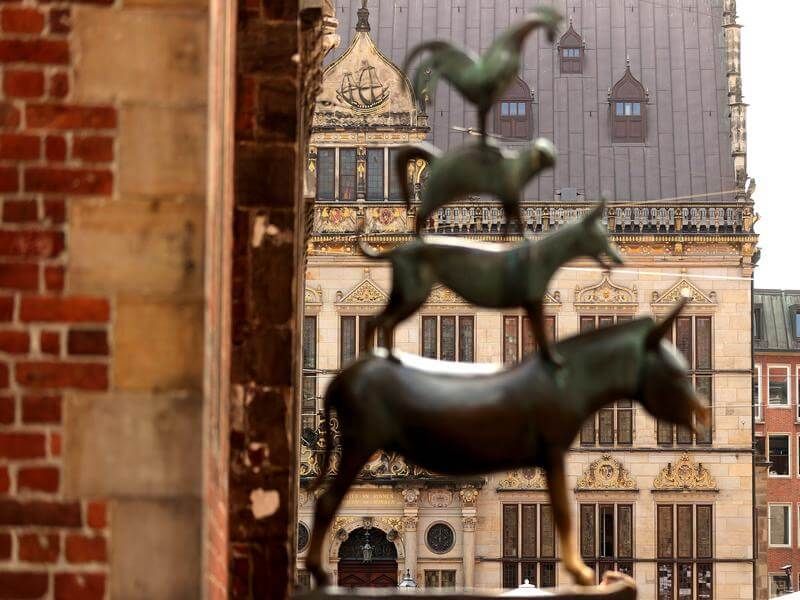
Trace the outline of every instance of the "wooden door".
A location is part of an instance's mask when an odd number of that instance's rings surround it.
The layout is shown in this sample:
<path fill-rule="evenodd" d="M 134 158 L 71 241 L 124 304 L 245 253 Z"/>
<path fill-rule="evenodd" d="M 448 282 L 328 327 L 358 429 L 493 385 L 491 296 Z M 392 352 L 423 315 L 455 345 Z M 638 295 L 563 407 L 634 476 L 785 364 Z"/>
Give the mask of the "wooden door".
<path fill-rule="evenodd" d="M 338 585 L 344 587 L 365 587 L 369 588 L 386 587 L 398 587 L 398 570 L 397 562 L 392 560 L 379 560 L 368 562 L 353 560 L 341 560 L 338 565 Z"/>

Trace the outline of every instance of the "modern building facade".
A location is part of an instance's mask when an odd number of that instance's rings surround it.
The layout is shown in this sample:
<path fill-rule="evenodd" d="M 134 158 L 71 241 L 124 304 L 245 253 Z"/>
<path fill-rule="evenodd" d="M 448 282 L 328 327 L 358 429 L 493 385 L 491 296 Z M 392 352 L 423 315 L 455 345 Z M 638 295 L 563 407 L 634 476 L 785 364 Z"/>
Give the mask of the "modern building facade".
<path fill-rule="evenodd" d="M 492 111 L 491 130 L 506 147 L 520 149 L 539 136 L 556 142 L 558 162 L 524 191 L 526 230 L 537 237 L 585 214 L 604 196 L 610 201 L 603 219 L 628 265 L 609 273 L 590 261 L 576 261 L 555 276 L 546 300 L 547 329 L 556 340 L 644 315 L 664 315 L 682 293 L 692 298 L 671 336 L 691 364 L 692 379 L 713 409 L 712 429 L 698 433 L 659 424 L 639 406 L 622 401 L 601 411 L 576 440 L 567 465 L 579 546 L 586 562 L 601 572 L 612 568 L 633 574 L 643 599 L 760 598 L 754 575 L 752 411 L 750 405 L 751 342 L 749 322 L 752 268 L 756 242 L 746 168 L 745 115 L 739 68 L 739 33 L 734 2 L 633 3 L 565 1 L 555 3 L 568 18 L 555 45 L 534 34 L 525 45 L 522 74 Z M 385 304 L 390 286 L 389 266 L 363 257 L 354 242 L 362 227 L 375 248 L 388 249 L 411 238 L 417 212 L 403 203 L 398 178 L 407 176 L 417 193 L 426 178 L 424 161 L 397 174 L 393 159 L 397 146 L 424 139 L 443 149 L 474 141 L 475 111 L 444 83 L 424 108 L 397 66 L 415 43 L 440 37 L 482 52 L 500 32 L 534 5 L 520 0 L 488 3 L 416 0 L 363 4 L 344 0 L 336 5 L 342 47 L 333 53 L 324 75 L 313 126 L 307 168 L 307 197 L 314 205 L 308 246 L 304 359 L 305 373 L 298 565 L 303 580 L 304 550 L 313 515 L 313 497 L 305 484 L 320 469 L 321 397 L 330 378 L 350 360 L 379 340 L 364 339 L 365 324 Z M 491 474 L 455 482 L 417 469 L 396 455 L 376 455 L 343 505 L 325 549 L 329 568 L 344 585 L 395 585 L 407 571 L 421 587 L 515 587 L 527 579 L 543 587 L 571 583 L 561 567 L 543 475 L 534 469 Z M 492 312 L 469 305 L 448 289 L 437 286 L 421 311 L 398 327 L 393 344 L 401 350 L 447 360 L 514 363 L 535 350 L 528 319 L 518 311 Z M 506 234 L 501 208 L 486 198 L 467 198 L 437 212 L 423 230 L 485 241 L 513 241 L 519 234 Z"/>
<path fill-rule="evenodd" d="M 800 448 L 800 422 L 798 377 L 800 377 L 800 291 L 784 290 L 755 290 L 753 301 L 753 340 L 755 369 L 753 382 L 753 397 L 755 425 L 755 445 L 757 452 L 769 461 L 767 481 L 767 541 L 768 547 L 767 566 L 771 596 L 776 596 L 790 589 L 799 590 L 800 552 L 798 548 L 800 525 L 800 463 L 798 459 Z"/>

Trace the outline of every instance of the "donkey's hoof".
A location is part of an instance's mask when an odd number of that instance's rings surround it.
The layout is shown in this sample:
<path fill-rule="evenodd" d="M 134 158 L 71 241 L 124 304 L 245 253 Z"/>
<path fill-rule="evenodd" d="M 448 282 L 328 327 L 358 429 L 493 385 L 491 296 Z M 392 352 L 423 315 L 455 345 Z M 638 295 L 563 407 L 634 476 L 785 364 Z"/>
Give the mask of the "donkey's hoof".
<path fill-rule="evenodd" d="M 592 586 L 596 583 L 594 570 L 585 565 L 581 565 L 580 566 L 570 569 L 570 571 L 576 583 L 583 586 Z"/>

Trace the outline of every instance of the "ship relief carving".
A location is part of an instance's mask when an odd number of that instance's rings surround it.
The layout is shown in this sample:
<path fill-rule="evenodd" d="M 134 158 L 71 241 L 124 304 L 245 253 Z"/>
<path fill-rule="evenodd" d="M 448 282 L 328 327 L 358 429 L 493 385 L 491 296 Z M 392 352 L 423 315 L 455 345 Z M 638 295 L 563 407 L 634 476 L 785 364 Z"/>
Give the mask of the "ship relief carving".
<path fill-rule="evenodd" d="M 349 106 L 357 112 L 365 114 L 369 114 L 386 102 L 390 94 L 389 87 L 382 83 L 374 66 L 363 59 L 360 70 L 356 73 L 346 71 L 343 75 L 337 95 L 338 99 Z"/>

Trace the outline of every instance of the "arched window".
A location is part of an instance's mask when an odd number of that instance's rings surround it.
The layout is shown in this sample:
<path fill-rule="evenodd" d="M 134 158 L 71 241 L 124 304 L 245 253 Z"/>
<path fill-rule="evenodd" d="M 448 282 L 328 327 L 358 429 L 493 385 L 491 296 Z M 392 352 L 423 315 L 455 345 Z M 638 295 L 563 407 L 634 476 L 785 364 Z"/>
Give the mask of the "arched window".
<path fill-rule="evenodd" d="M 648 99 L 648 94 L 644 87 L 633 75 L 630 68 L 630 61 L 628 60 L 626 70 L 623 76 L 609 92 L 609 98 L 612 128 L 612 142 L 644 142 L 646 134 L 646 106 Z"/>
<path fill-rule="evenodd" d="M 583 38 L 576 31 L 573 26 L 572 19 L 570 19 L 570 24 L 568 29 L 561 38 L 557 46 L 559 54 L 560 68 L 561 74 L 578 74 L 582 73 L 583 63 L 583 56 L 585 45 Z"/>
<path fill-rule="evenodd" d="M 530 88 L 522 79 L 517 77 L 494 108 L 494 115 L 495 133 L 504 137 L 522 139 L 530 139 L 532 135 L 532 100 Z"/>

